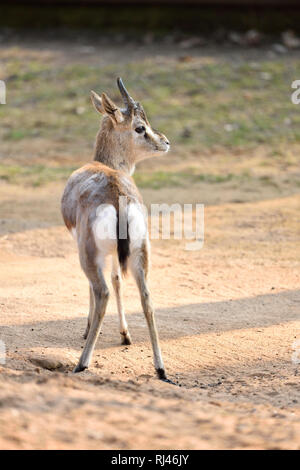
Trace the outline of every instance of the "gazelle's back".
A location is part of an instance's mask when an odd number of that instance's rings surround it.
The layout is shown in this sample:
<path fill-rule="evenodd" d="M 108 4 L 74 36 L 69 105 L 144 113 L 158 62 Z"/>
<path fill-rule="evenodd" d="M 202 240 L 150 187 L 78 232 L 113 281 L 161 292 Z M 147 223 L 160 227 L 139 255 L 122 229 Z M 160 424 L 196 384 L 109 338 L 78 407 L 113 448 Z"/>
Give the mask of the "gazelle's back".
<path fill-rule="evenodd" d="M 90 223 L 96 214 L 97 209 L 102 205 L 107 204 L 112 205 L 118 212 L 119 206 L 119 197 L 123 196 L 127 198 L 128 202 L 141 202 L 141 197 L 132 178 L 127 174 L 110 168 L 102 163 L 94 161 L 73 172 L 68 181 L 63 194 L 61 204 L 62 213 L 65 224 L 69 230 L 76 229 L 79 220 L 85 211 L 88 211 Z"/>

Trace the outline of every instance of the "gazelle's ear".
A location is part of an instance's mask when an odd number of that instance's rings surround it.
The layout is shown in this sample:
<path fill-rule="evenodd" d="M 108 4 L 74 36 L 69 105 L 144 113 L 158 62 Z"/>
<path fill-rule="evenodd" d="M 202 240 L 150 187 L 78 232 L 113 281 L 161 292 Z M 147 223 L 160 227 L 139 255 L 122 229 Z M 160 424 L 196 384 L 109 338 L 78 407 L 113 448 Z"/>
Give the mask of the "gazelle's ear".
<path fill-rule="evenodd" d="M 91 96 L 91 100 L 95 108 L 99 113 L 104 114 L 105 114 L 105 110 L 103 106 L 101 97 L 96 93 L 93 91 L 91 91 L 90 96 Z"/>
<path fill-rule="evenodd" d="M 102 100 L 102 105 L 105 111 L 114 122 L 119 123 L 123 122 L 124 121 L 124 117 L 121 111 L 118 106 L 116 106 L 114 102 L 104 93 L 103 92 L 101 96 Z"/>

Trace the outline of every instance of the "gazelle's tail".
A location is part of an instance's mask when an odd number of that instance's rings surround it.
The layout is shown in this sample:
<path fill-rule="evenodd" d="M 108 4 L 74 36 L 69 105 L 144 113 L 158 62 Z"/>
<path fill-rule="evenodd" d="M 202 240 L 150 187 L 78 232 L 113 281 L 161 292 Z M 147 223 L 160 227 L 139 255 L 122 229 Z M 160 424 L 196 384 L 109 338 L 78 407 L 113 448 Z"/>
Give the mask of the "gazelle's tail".
<path fill-rule="evenodd" d="M 126 212 L 120 214 L 120 209 L 117 214 L 117 245 L 118 257 L 122 273 L 124 276 L 127 273 L 128 261 L 130 254 L 130 242 L 128 226 L 128 220 Z M 122 230 L 120 230 L 120 218 L 122 218 Z M 125 231 L 124 230 L 123 224 L 126 226 L 126 233 L 121 233 Z"/>

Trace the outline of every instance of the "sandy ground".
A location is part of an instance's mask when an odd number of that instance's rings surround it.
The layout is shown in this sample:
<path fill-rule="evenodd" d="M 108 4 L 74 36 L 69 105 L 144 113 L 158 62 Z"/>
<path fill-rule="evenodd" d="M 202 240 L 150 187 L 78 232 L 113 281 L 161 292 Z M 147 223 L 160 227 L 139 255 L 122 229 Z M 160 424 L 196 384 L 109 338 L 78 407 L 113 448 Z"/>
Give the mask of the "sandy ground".
<path fill-rule="evenodd" d="M 202 250 L 193 253 L 184 249 L 185 241 L 153 241 L 150 286 L 153 294 L 165 365 L 169 376 L 178 386 L 164 383 L 155 378 L 149 339 L 136 288 L 130 276 L 126 281 L 125 304 L 133 344 L 128 347 L 120 346 L 115 300 L 112 295 L 90 369 L 75 376 L 70 373 L 81 352 L 88 305 L 87 281 L 80 270 L 74 243 L 61 223 L 58 208 L 61 185 L 55 184 L 41 188 L 27 189 L 3 185 L 0 189 L 2 200 L 2 220 L 0 246 L 0 272 L 1 338 L 6 348 L 6 363 L 0 366 L 0 449 L 141 449 L 145 448 L 230 449 L 300 449 L 300 368 L 295 343 L 300 334 L 299 246 L 299 197 L 293 196 L 240 204 L 222 204 L 205 208 L 205 242 Z"/>
<path fill-rule="evenodd" d="M 79 266 L 75 245 L 62 223 L 58 204 L 64 183 L 50 183 L 41 187 L 0 184 L 0 340 L 6 351 L 6 360 L 0 367 L 0 449 L 300 449 L 300 370 L 299 207 L 299 166 L 294 157 L 300 149 L 288 149 L 293 157 L 288 164 L 269 157 L 270 149 L 261 145 L 251 151 L 242 149 L 236 154 L 222 150 L 182 160 L 180 149 L 172 157 L 172 170 L 181 171 L 190 166 L 208 174 L 254 170 L 254 177 L 239 184 L 232 181 L 215 184 L 201 181 L 193 186 L 143 190 L 145 203 L 205 202 L 205 239 L 203 249 L 194 253 L 184 250 L 186 241 L 162 240 L 152 242 L 152 268 L 150 278 L 166 371 L 177 386 L 161 382 L 155 377 L 149 338 L 136 287 L 130 276 L 125 282 L 125 306 L 133 344 L 128 347 L 121 346 L 115 300 L 112 294 L 90 369 L 74 376 L 71 372 L 81 352 L 88 308 L 88 291 L 87 282 Z M 83 63 L 98 65 L 158 56 L 157 46 L 140 44 L 105 46 L 99 56 L 100 44 L 82 41 L 26 40 L 22 37 L 22 48 L 14 38 L 0 47 L 1 60 L 15 56 L 24 60 L 47 59 L 55 64 Z M 28 139 L 1 142 L 1 160 L 3 164 L 45 163 L 81 165 L 91 158 L 92 141 L 67 145 L 58 139 Z M 221 53 L 209 48 L 203 51 L 191 50 L 188 55 L 205 63 Z M 171 60 L 186 52 L 165 44 L 159 51 L 162 61 Z M 246 53 L 249 61 L 265 60 L 271 52 L 252 48 Z M 246 52 L 227 49 L 223 51 L 229 61 L 238 63 Z M 145 171 L 158 170 L 157 163 L 143 163 Z M 170 170 L 170 159 L 159 161 L 160 169 Z M 258 178 L 271 175 L 271 184 Z M 297 57 L 298 51 L 288 53 Z"/>

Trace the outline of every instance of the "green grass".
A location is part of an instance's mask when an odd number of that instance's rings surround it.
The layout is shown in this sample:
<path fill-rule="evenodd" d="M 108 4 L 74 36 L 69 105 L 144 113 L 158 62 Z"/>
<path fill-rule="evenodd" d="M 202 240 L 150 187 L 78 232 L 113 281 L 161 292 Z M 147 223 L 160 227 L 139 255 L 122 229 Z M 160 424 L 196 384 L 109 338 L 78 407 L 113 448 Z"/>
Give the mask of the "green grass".
<path fill-rule="evenodd" d="M 138 187 L 143 188 L 161 189 L 166 187 L 187 186 L 199 182 L 205 182 L 215 184 L 230 181 L 234 179 L 237 180 L 244 177 L 246 175 L 239 176 L 229 173 L 224 175 L 214 174 L 196 173 L 191 169 L 190 171 L 182 172 L 177 172 L 157 171 L 153 173 L 141 173 L 137 172 L 134 177 L 136 183 Z"/>
<path fill-rule="evenodd" d="M 178 172 L 158 171 L 151 173 L 145 173 L 137 172 L 134 176 L 136 184 L 141 188 L 147 188 L 158 189 L 167 187 L 186 186 L 199 182 L 204 182 L 214 184 L 230 181 L 246 181 L 251 177 L 247 172 L 237 175 L 231 173 L 223 174 L 202 174 L 196 173 L 194 169 L 187 169 L 187 172 Z M 13 165 L 8 165 L 0 164 L 0 179 L 10 183 L 18 184 L 21 183 L 34 186 L 39 186 L 50 181 L 65 181 L 76 168 L 75 166 L 50 167 L 43 165 L 33 165 L 29 166 Z M 264 181 L 267 182 L 267 176 Z"/>
<path fill-rule="evenodd" d="M 1 136 L 4 140 L 41 137 L 56 139 L 64 135 L 67 140 L 93 140 L 98 126 L 98 120 L 90 104 L 89 95 L 90 89 L 107 92 L 119 102 L 115 79 L 121 72 L 129 89 L 136 98 L 142 101 L 153 125 L 167 134 L 173 145 L 197 149 L 219 146 L 228 148 L 249 147 L 262 143 L 275 147 L 280 143 L 294 143 L 300 141 L 300 115 L 298 107 L 290 102 L 291 82 L 300 75 L 300 63 L 284 58 L 255 64 L 243 63 L 234 65 L 223 62 L 206 64 L 171 62 L 164 65 L 151 59 L 125 65 L 121 69 L 116 65 L 100 67 L 85 65 L 52 66 L 36 60 L 27 62 L 15 60 L 7 61 L 5 65 L 5 77 L 8 91 L 7 105 L 0 108 L 0 116 L 2 124 Z M 285 118 L 290 119 L 290 124 L 285 124 Z"/>
<path fill-rule="evenodd" d="M 99 119 L 90 102 L 89 91 L 93 89 L 99 92 L 105 91 L 119 104 L 121 99 L 114 80 L 120 74 L 134 97 L 142 102 L 153 126 L 166 134 L 177 154 L 182 153 L 182 158 L 192 153 L 198 154 L 202 151 L 214 153 L 215 149 L 228 153 L 238 150 L 246 151 L 262 144 L 267 147 L 270 158 L 285 160 L 285 153 L 281 150 L 289 145 L 300 143 L 300 116 L 299 107 L 291 103 L 290 97 L 292 90 L 290 86 L 293 80 L 300 77 L 300 62 L 287 55 L 270 60 L 259 60 L 255 63 L 249 62 L 246 56 L 238 62 L 222 59 L 221 55 L 202 61 L 181 62 L 174 59 L 163 62 L 148 58 L 120 66 L 113 64 L 99 67 L 87 64 L 55 64 L 50 60 L 37 59 L 23 60 L 21 54 L 13 54 L 2 62 L 0 72 L 7 85 L 7 104 L 0 107 L 0 139 L 12 149 L 14 142 L 26 141 L 26 146 L 37 138 L 62 143 L 69 154 L 92 144 L 99 126 Z M 49 180 L 64 178 L 70 169 L 48 167 L 45 158 L 45 166 L 1 168 L 0 177 L 10 182 L 23 177 L 34 184 L 42 184 Z M 232 178 L 231 172 L 224 176 L 183 174 L 160 172 L 153 175 L 137 174 L 136 179 L 140 186 L 157 188 L 168 185 L 186 184 L 187 182 L 204 180 L 213 183 Z"/>
<path fill-rule="evenodd" d="M 270 186 L 278 187 L 278 184 L 272 175 L 265 175 L 259 176 L 246 170 L 238 173 L 233 173 L 229 172 L 220 174 L 216 173 L 201 173 L 193 168 L 188 168 L 184 171 L 178 172 L 167 171 L 143 172 L 137 171 L 134 176 L 134 180 L 139 188 L 145 188 L 157 190 L 169 187 L 192 187 L 192 185 L 203 182 L 214 185 L 231 182 L 233 187 L 239 186 L 245 183 L 253 183 L 255 182 Z M 71 174 L 78 167 L 74 166 L 51 167 L 44 165 L 32 165 L 28 166 L 16 165 L 8 165 L 0 164 L 0 179 L 9 183 L 16 184 L 21 184 L 36 187 L 52 181 L 61 181 L 65 182 Z M 290 182 L 298 186 L 300 185 L 299 175 L 294 175 Z"/>
<path fill-rule="evenodd" d="M 17 184 L 21 183 L 24 184 L 28 184 L 34 186 L 39 186 L 47 182 L 51 181 L 66 180 L 70 175 L 76 168 L 74 167 L 57 167 L 52 168 L 42 165 L 23 166 L 17 165 L 6 165 L 0 164 L 0 179 L 4 180 L 7 182 Z"/>

